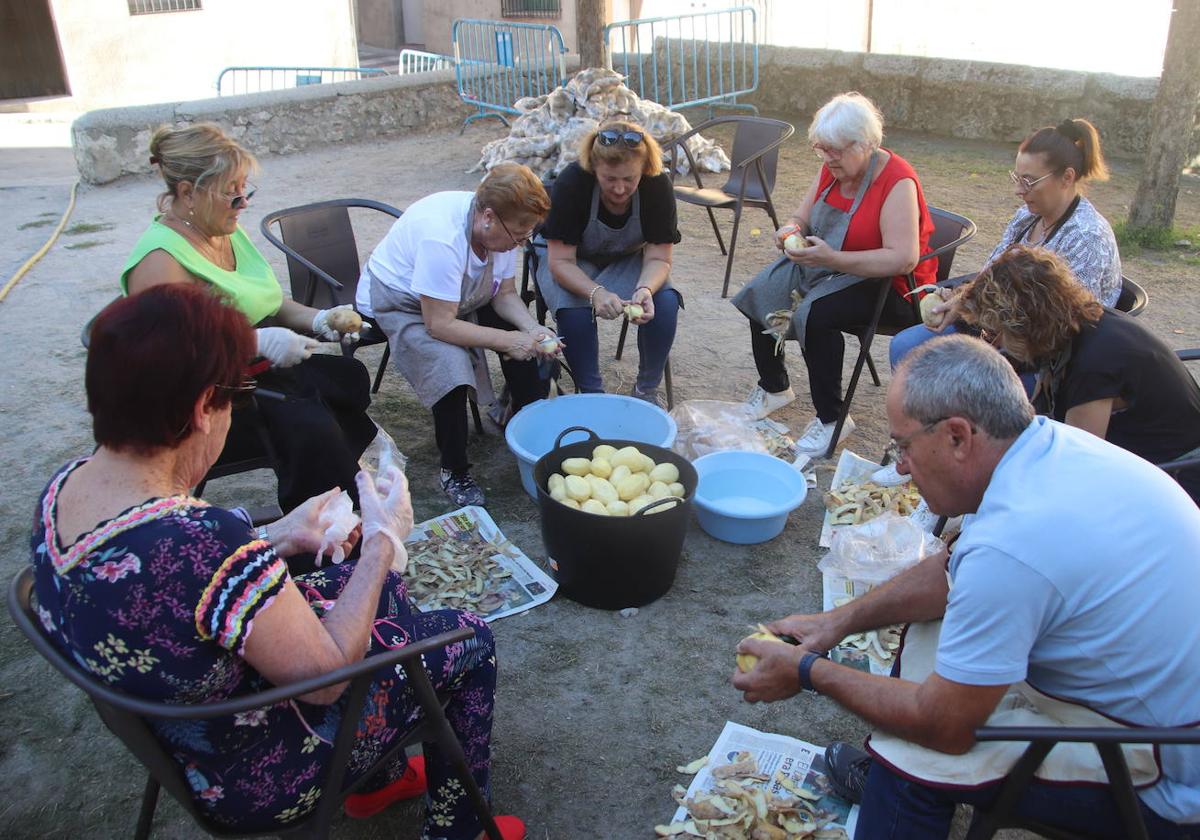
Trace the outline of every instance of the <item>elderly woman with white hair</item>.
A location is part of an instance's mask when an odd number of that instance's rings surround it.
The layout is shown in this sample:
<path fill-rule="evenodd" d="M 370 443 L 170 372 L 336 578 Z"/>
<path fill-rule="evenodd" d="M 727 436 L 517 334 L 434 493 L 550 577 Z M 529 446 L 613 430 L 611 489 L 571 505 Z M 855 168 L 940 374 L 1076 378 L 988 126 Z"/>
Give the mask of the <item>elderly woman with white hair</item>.
<path fill-rule="evenodd" d="M 796 400 L 784 365 L 783 342 L 790 337 L 800 343 L 809 374 L 810 390 L 816 414 L 797 442 L 798 451 L 818 456 L 829 447 L 842 406 L 843 327 L 871 321 L 879 289 L 865 278 L 893 278 L 880 319 L 883 324 L 905 326 L 914 323 L 913 307 L 903 296 L 907 289 L 907 274 L 915 269 L 917 285 L 935 282 L 937 259 L 917 262 L 929 249 L 928 240 L 934 228 L 916 172 L 904 158 L 882 147 L 883 120 L 873 102 L 856 92 L 836 95 L 815 114 L 807 135 L 822 165 L 790 222 L 776 231 L 776 245 L 784 254 L 761 272 L 734 297 L 732 303 L 751 320 L 752 350 L 760 379 L 746 403 L 757 420 Z M 855 425 L 848 417 L 841 436 L 848 435 Z"/>

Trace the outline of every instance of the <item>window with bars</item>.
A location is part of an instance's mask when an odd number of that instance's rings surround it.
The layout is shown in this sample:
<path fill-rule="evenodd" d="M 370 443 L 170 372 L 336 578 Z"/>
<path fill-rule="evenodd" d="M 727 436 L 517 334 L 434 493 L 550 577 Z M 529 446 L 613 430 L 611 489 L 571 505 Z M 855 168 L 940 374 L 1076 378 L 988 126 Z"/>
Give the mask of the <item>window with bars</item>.
<path fill-rule="evenodd" d="M 202 10 L 201 0 L 128 0 L 128 8 L 130 16 L 137 15 Z"/>
<path fill-rule="evenodd" d="M 503 18 L 561 18 L 561 0 L 501 0 L 501 13 Z"/>

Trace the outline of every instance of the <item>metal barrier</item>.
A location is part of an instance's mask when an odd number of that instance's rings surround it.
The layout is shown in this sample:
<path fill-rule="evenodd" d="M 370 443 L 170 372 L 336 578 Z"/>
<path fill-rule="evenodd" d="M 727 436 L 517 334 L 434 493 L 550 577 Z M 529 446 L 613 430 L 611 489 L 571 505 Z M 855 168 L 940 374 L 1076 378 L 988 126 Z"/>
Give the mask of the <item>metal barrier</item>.
<path fill-rule="evenodd" d="M 494 117 L 509 125 L 505 114 L 519 114 L 512 104 L 521 97 L 546 95 L 566 81 L 566 49 L 560 31 L 552 25 L 514 23 L 475 19 L 454 20 L 452 35 L 458 94 L 465 103 L 475 105 L 478 110 L 464 120 L 463 128 L 476 119 Z"/>
<path fill-rule="evenodd" d="M 759 83 L 759 52 L 756 10 L 747 6 L 692 14 L 614 22 L 604 28 L 605 45 L 610 67 L 626 76 L 626 85 L 637 92 L 640 97 L 652 100 L 672 109 L 702 106 L 747 109 L 757 114 L 757 107 L 737 102 L 737 97 L 755 91 Z"/>
<path fill-rule="evenodd" d="M 225 67 L 219 75 L 216 83 L 217 95 L 251 93 L 278 90 L 309 85 L 354 80 L 369 76 L 387 76 L 387 71 L 380 68 L 304 67 L 248 67 Z"/>
<path fill-rule="evenodd" d="M 455 65 L 454 57 L 410 49 L 402 49 L 399 56 L 398 73 L 403 75 L 453 69 Z"/>

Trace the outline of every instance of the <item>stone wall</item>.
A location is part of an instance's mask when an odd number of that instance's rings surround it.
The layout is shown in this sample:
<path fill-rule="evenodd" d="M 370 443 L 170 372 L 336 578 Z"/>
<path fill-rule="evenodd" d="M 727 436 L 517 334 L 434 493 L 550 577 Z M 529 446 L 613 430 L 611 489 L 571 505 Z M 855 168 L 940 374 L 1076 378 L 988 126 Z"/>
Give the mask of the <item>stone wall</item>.
<path fill-rule="evenodd" d="M 160 125 L 213 121 L 225 127 L 238 141 L 256 155 L 285 154 L 336 143 L 365 141 L 377 138 L 458 126 L 473 109 L 458 98 L 452 70 L 415 76 L 394 76 L 296 88 L 287 90 L 183 102 L 91 111 L 81 116 L 71 127 L 75 158 L 82 180 L 94 184 L 106 183 L 126 175 L 151 173 L 148 147 L 151 134 Z"/>

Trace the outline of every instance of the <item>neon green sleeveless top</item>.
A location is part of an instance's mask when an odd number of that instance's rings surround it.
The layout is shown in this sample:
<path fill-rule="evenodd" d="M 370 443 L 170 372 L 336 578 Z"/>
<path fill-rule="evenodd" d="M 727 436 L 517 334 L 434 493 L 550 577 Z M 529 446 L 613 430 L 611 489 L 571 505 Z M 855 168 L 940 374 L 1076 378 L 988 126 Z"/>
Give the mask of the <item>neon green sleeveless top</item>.
<path fill-rule="evenodd" d="M 220 290 L 233 306 L 245 314 L 251 324 L 256 324 L 277 312 L 282 304 L 283 294 L 271 267 L 239 226 L 230 238 L 237 268 L 233 271 L 226 271 L 206 258 L 180 234 L 160 222 L 160 216 L 156 216 L 149 227 L 138 240 L 120 277 L 121 294 L 128 295 L 128 275 L 146 255 L 155 250 L 164 250 L 190 273 L 204 280 Z"/>

